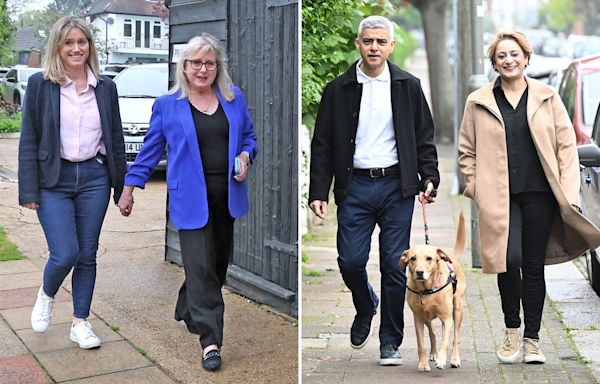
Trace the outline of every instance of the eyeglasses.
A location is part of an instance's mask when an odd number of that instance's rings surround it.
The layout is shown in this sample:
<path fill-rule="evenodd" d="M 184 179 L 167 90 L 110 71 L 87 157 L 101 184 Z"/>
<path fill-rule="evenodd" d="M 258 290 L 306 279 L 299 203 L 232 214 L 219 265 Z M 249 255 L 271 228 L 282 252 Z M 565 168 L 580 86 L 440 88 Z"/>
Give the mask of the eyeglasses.
<path fill-rule="evenodd" d="M 185 61 L 190 63 L 192 69 L 196 70 L 200 70 L 203 66 L 209 71 L 215 70 L 217 67 L 217 62 L 213 61 L 209 61 L 203 62 L 200 60 L 187 60 Z"/>

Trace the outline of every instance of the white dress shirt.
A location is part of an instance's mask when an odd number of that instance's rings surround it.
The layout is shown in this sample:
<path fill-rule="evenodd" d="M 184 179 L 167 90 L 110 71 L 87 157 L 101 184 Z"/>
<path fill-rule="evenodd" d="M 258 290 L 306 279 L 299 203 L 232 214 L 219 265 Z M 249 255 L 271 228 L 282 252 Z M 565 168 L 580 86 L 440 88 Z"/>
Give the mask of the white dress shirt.
<path fill-rule="evenodd" d="M 357 75 L 357 81 L 362 84 L 362 91 L 357 132 L 355 142 L 356 146 L 353 160 L 355 168 L 365 169 L 370 168 L 385 168 L 398 163 L 398 157 L 392 115 L 391 80 L 389 68 L 386 61 L 384 71 L 376 78 L 368 77 L 360 68 L 361 61 L 356 65 Z"/>

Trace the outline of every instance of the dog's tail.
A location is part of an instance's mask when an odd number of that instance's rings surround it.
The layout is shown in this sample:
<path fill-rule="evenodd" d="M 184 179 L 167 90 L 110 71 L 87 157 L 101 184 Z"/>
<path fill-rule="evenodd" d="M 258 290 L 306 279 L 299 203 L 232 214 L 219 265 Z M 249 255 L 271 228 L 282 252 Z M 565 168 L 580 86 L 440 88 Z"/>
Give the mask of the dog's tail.
<path fill-rule="evenodd" d="M 466 240 L 466 228 L 464 216 L 463 212 L 461 211 L 458 224 L 455 246 L 453 253 L 452 260 L 459 260 L 461 255 L 464 251 Z"/>

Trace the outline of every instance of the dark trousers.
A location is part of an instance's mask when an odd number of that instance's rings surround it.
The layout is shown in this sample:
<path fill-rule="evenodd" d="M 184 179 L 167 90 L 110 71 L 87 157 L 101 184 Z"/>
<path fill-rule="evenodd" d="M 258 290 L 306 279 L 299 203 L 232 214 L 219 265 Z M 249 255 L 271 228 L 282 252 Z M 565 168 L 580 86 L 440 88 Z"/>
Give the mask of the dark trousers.
<path fill-rule="evenodd" d="M 402 198 L 401 181 L 399 177 L 383 177 L 374 179 L 367 176 L 354 175 L 348 188 L 347 196 L 339 203 L 337 212 L 338 226 L 337 239 L 338 263 L 343 280 L 351 292 L 355 308 L 359 316 L 372 314 L 377 298 L 368 279 L 366 268 L 370 250 L 372 234 L 376 225 L 380 226 L 379 247 L 381 282 L 381 322 L 379 336 L 381 344 L 391 343 L 398 347 L 403 341 L 403 311 L 405 298 L 406 278 L 405 271 L 399 268 L 399 257 L 409 246 L 411 223 L 415 198 Z"/>
<path fill-rule="evenodd" d="M 520 307 L 522 302 L 524 317 L 524 337 L 538 339 L 546 290 L 544 274 L 544 264 L 546 247 L 555 215 L 557 203 L 552 193 L 548 192 L 529 192 L 510 195 L 510 212 L 509 243 L 507 255 L 507 272 L 498 274 L 498 285 L 500 293 L 506 328 L 519 328 L 521 323 L 520 314 Z"/>
<path fill-rule="evenodd" d="M 223 328 L 224 304 L 221 289 L 225 281 L 228 265 L 232 251 L 233 231 L 234 220 L 230 215 L 228 207 L 227 179 L 220 178 L 213 180 L 207 176 L 209 219 L 206 226 L 199 229 L 179 231 L 181 252 L 185 274 L 185 279 L 180 289 L 175 312 L 175 320 L 184 320 L 189 331 L 200 336 L 200 342 L 203 349 L 212 344 L 216 344 L 221 347 L 223 340 Z"/>

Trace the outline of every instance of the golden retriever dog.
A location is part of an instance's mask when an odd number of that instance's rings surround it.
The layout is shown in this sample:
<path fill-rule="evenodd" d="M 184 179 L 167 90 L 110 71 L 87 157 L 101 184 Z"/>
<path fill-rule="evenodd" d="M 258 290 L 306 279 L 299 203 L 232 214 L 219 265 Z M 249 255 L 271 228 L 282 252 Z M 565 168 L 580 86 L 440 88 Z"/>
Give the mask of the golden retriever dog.
<path fill-rule="evenodd" d="M 428 327 L 431 348 L 430 353 L 430 360 L 436 362 L 437 369 L 444 369 L 446 365 L 450 334 L 454 329 L 454 338 L 452 356 L 450 362 L 452 367 L 456 368 L 461 365 L 460 354 L 460 329 L 463 317 L 463 309 L 462 300 L 466 287 L 466 281 L 464 273 L 459 263 L 459 259 L 465 247 L 466 231 L 463 213 L 461 212 L 459 220 L 454 250 L 451 257 L 439 247 L 428 245 L 421 245 L 413 246 L 402 254 L 400 261 L 400 268 L 408 266 L 407 275 L 407 294 L 406 299 L 413 313 L 417 339 L 419 360 L 418 370 L 424 373 L 431 370 L 426 356 L 424 342 L 424 325 Z M 439 318 L 442 323 L 442 329 L 443 335 L 440 350 L 437 351 L 435 334 L 431 323 L 434 318 Z"/>

